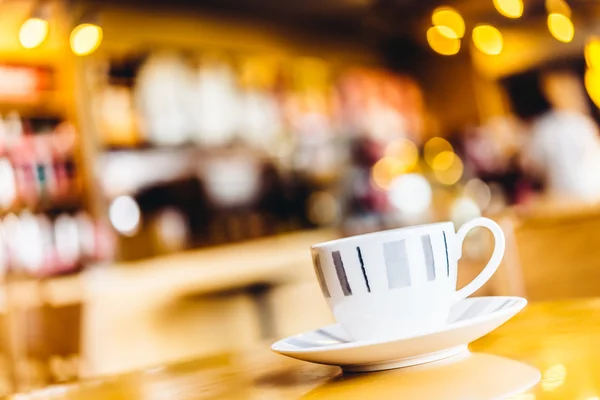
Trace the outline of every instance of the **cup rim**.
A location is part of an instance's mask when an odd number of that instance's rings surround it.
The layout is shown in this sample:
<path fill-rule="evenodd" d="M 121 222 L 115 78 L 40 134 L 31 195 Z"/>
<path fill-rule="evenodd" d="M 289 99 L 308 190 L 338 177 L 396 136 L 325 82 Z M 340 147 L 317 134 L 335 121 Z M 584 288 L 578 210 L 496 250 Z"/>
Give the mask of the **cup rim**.
<path fill-rule="evenodd" d="M 403 231 L 406 233 L 417 230 L 423 230 L 426 228 L 431 228 L 439 226 L 450 225 L 454 230 L 454 225 L 452 221 L 444 221 L 435 223 L 416 225 L 390 229 L 379 231 L 356 235 L 340 238 L 318 243 L 310 246 L 311 249 L 319 249 L 330 246 L 358 240 L 364 238 L 370 238 L 387 235 L 393 233 L 399 233 Z"/>

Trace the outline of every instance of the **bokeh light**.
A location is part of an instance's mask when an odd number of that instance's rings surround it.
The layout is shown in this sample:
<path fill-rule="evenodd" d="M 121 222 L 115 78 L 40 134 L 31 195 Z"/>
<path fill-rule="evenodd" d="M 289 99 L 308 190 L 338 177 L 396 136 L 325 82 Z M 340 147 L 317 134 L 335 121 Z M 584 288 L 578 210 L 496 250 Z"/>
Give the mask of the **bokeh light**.
<path fill-rule="evenodd" d="M 518 18 L 522 16 L 523 12 L 523 0 L 494 0 L 493 3 L 497 11 L 502 15 L 509 18 Z"/>
<path fill-rule="evenodd" d="M 451 37 L 451 36 L 455 34 L 453 30 L 445 26 L 435 26 L 428 29 L 427 34 L 427 41 L 432 49 L 439 54 L 444 55 L 456 55 L 460 49 L 461 44 L 460 39 Z"/>
<path fill-rule="evenodd" d="M 395 167 L 395 173 L 403 173 L 408 172 L 414 169 L 418 163 L 419 155 L 416 145 L 410 139 L 400 139 L 390 143 L 386 148 L 384 156 L 396 159 L 397 163 Z"/>
<path fill-rule="evenodd" d="M 168 251 L 180 251 L 185 248 L 187 242 L 190 234 L 187 220 L 184 214 L 178 209 L 173 207 L 169 207 L 160 211 L 154 220 L 156 233 L 160 239 L 162 247 Z"/>
<path fill-rule="evenodd" d="M 489 205 L 491 201 L 492 196 L 490 187 L 486 183 L 479 179 L 470 179 L 466 184 L 463 192 L 464 196 L 470 198 L 476 202 L 480 210 L 485 210 Z"/>
<path fill-rule="evenodd" d="M 310 222 L 316 225 L 329 225 L 337 221 L 339 218 L 340 211 L 338 202 L 334 196 L 330 193 L 325 191 L 317 191 L 310 195 L 307 201 L 307 216 Z"/>
<path fill-rule="evenodd" d="M 412 173 L 410 174 L 405 174 L 394 179 L 391 184 L 388 196 L 391 204 L 401 212 L 410 215 L 419 214 L 425 211 L 430 207 L 432 199 L 432 190 L 428 181 L 421 174 Z"/>
<path fill-rule="evenodd" d="M 547 20 L 548 28 L 553 37 L 558 40 L 566 43 L 571 42 L 574 36 L 574 28 L 573 24 L 570 19 L 566 16 L 562 14 L 557 13 L 553 13 L 548 16 Z"/>
<path fill-rule="evenodd" d="M 89 24 L 81 24 L 75 27 L 71 33 L 70 38 L 70 45 L 73 52 L 74 53 L 79 56 L 88 55 L 92 53 L 100 46 L 103 35 L 102 28 L 94 24 Z"/>
<path fill-rule="evenodd" d="M 557 364 L 551 366 L 543 372 L 541 382 L 542 389 L 545 391 L 551 391 L 563 385 L 566 379 L 567 371 L 565 366 L 561 364 Z"/>
<path fill-rule="evenodd" d="M 389 189 L 390 184 L 393 179 L 397 176 L 403 172 L 402 165 L 396 158 L 392 157 L 384 157 L 373 165 L 371 173 L 372 180 L 377 187 L 385 190 Z"/>
<path fill-rule="evenodd" d="M 475 47 L 484 54 L 491 55 L 497 55 L 501 53 L 503 46 L 503 38 L 501 32 L 496 28 L 490 25 L 479 25 L 473 29 L 472 37 Z"/>
<path fill-rule="evenodd" d="M 449 29 L 440 29 L 439 32 L 443 35 L 454 39 L 463 37 L 465 32 L 465 23 L 463 18 L 457 10 L 449 7 L 437 7 L 432 14 L 432 23 L 434 27 L 444 27 Z"/>
<path fill-rule="evenodd" d="M 35 48 L 39 46 L 43 43 L 46 38 L 48 34 L 48 21 L 40 18 L 28 18 L 21 26 L 19 32 L 19 41 L 22 47 L 27 49 L 31 49 Z"/>
<path fill-rule="evenodd" d="M 445 185 L 452 185 L 459 181 L 462 176 L 464 167 L 462 162 L 456 154 L 448 152 L 443 152 L 434 159 L 434 166 L 439 167 L 434 169 L 434 175 L 439 182 Z M 436 166 L 436 160 L 439 163 Z"/>
<path fill-rule="evenodd" d="M 132 197 L 128 196 L 119 196 L 111 202 L 109 209 L 109 216 L 111 223 L 116 230 L 120 233 L 127 236 L 133 236 L 137 232 L 140 225 L 141 217 L 141 213 L 138 205 Z"/>
<path fill-rule="evenodd" d="M 481 211 L 479 207 L 476 202 L 472 199 L 467 197 L 458 197 L 453 203 L 450 210 L 450 216 L 451 220 L 455 223 L 455 225 L 459 226 L 472 219 L 481 216 Z"/>
<path fill-rule="evenodd" d="M 436 156 L 432 162 L 431 166 L 433 170 L 443 171 L 449 169 L 452 165 L 454 161 L 455 155 L 452 151 L 443 151 Z"/>
<path fill-rule="evenodd" d="M 587 66 L 592 69 L 600 69 L 600 37 L 591 37 L 586 44 L 585 47 L 584 53 Z"/>
<path fill-rule="evenodd" d="M 437 155 L 445 151 L 453 152 L 453 148 L 451 144 L 445 139 L 440 137 L 434 137 L 428 140 L 424 146 L 424 158 L 426 162 L 429 166 L 432 166 L 434 160 Z"/>
<path fill-rule="evenodd" d="M 596 106 L 600 108 L 600 71 L 596 69 L 588 69 L 585 74 L 584 80 L 585 88 L 588 94 Z"/>

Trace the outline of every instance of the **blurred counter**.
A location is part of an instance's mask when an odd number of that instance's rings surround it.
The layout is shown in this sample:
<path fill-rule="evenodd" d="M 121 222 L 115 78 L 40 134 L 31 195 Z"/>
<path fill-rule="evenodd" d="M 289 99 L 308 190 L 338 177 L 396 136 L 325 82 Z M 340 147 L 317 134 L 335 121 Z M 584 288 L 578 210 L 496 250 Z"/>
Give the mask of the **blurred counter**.
<path fill-rule="evenodd" d="M 214 354 L 232 349 L 243 349 L 269 337 L 279 336 L 330 322 L 331 317 L 313 275 L 309 245 L 336 238 L 339 234 L 333 229 L 300 232 L 237 244 L 180 253 L 146 260 L 92 268 L 78 275 L 38 281 L 16 282 L 10 286 L 12 302 L 26 308 L 44 307 L 67 309 L 82 304 L 80 338 L 63 339 L 68 342 L 79 341 L 81 347 L 82 375 L 92 376 L 126 372 L 138 368 Z M 312 313 L 300 312 L 300 306 L 305 310 L 309 304 Z"/>
<path fill-rule="evenodd" d="M 340 234 L 333 228 L 280 235 L 275 237 L 249 241 L 241 243 L 185 252 L 138 261 L 118 263 L 110 266 L 100 265 L 91 268 L 77 275 L 57 277 L 39 281 L 24 281 L 11 285 L 27 305 L 34 306 L 42 302 L 58 307 L 92 300 L 99 301 L 108 296 L 134 296 L 172 298 L 177 296 L 198 295 L 230 291 L 256 285 L 274 285 L 288 283 L 299 280 L 312 280 L 313 274 L 309 248 L 313 244 L 337 238 Z"/>
<path fill-rule="evenodd" d="M 309 245 L 334 238 L 338 235 L 332 229 L 294 233 L 245 243 L 189 252 L 93 270 L 85 275 L 83 284 L 86 308 L 84 315 L 82 351 L 86 360 L 86 375 L 110 374 L 177 360 L 215 354 L 219 352 L 247 348 L 268 337 L 279 336 L 292 330 L 328 323 L 331 317 L 313 275 Z M 311 313 L 298 312 L 299 307 L 311 306 Z"/>
<path fill-rule="evenodd" d="M 332 318 L 315 279 L 309 251 L 310 245 L 339 237 L 341 233 L 333 228 L 288 234 L 236 244 L 184 252 L 145 260 L 91 268 L 78 275 L 14 284 L 11 298 L 22 300 L 29 307 L 43 306 L 58 309 L 82 307 L 79 338 L 64 339 L 69 342 L 79 341 L 83 376 L 108 375 L 161 364 L 214 355 L 226 351 L 242 351 L 270 338 L 282 337 L 328 324 Z M 521 214 L 518 210 L 495 217 L 507 235 L 507 251 L 502 268 L 476 295 L 520 295 L 536 300 L 599 295 L 600 267 L 597 242 L 600 214 L 597 209 L 579 208 L 573 211 L 555 209 L 550 213 Z M 490 244 L 486 235 L 473 235 L 466 241 L 460 266 L 458 287 L 476 277 L 489 256 Z"/>
<path fill-rule="evenodd" d="M 13 338 L 24 353 L 45 349 L 43 354 L 60 354 L 65 357 L 76 356 L 80 363 L 81 376 L 111 375 L 160 364 L 213 355 L 233 349 L 242 350 L 265 339 L 301 331 L 307 327 L 315 327 L 331 322 L 331 316 L 315 279 L 309 249 L 310 245 L 339 237 L 333 228 L 288 234 L 236 244 L 186 252 L 139 261 L 92 267 L 77 275 L 35 280 L 11 282 L 1 296 L 3 309 L 19 321 Z M 63 324 L 60 335 L 29 335 L 31 320 L 44 326 L 49 315 Z M 310 313 L 305 312 L 308 305 Z"/>
<path fill-rule="evenodd" d="M 254 285 L 274 285 L 301 279 L 312 279 L 313 273 L 309 248 L 313 244 L 337 238 L 339 234 L 334 230 L 327 230 L 306 231 L 212 248 L 185 252 L 139 261 L 116 264 L 113 268 L 100 268 L 92 269 L 84 275 L 86 296 L 101 298 L 110 295 L 144 295 L 151 292 L 153 297 L 212 293 L 222 291 L 228 291 Z"/>

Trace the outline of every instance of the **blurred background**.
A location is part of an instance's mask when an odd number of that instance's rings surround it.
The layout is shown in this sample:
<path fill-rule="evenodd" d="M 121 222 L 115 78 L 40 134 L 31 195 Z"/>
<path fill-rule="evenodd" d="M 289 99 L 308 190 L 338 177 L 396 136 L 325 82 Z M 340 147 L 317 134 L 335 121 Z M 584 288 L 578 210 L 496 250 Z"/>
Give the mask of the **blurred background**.
<path fill-rule="evenodd" d="M 501 222 L 508 238 L 508 249 L 501 271 L 479 294 L 524 295 L 533 300 L 600 295 L 600 254 L 598 245 L 600 221 L 600 3 L 588 0 L 452 0 L 447 2 L 404 0 L 340 0 L 291 2 L 267 0 L 119 0 L 3 0 L 0 4 L 0 262 L 4 283 L 0 298 L 2 323 L 0 392 L 155 366 L 269 343 L 271 339 L 317 327 L 332 321 L 313 274 L 308 246 L 343 236 L 443 220 L 460 224 L 481 214 Z M 490 253 L 490 239 L 477 231 L 465 244 L 460 276 L 461 285 L 476 276 Z"/>

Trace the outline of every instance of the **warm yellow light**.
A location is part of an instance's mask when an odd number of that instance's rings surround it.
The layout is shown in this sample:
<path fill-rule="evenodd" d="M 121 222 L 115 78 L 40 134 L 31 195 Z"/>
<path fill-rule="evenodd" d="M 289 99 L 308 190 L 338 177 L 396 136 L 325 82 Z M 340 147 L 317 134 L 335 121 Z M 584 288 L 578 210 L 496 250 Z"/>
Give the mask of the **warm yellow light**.
<path fill-rule="evenodd" d="M 72 51 L 77 55 L 81 56 L 90 54 L 98 48 L 102 40 L 103 35 L 102 28 L 93 24 L 80 24 L 73 29 L 70 36 L 70 43 Z"/>
<path fill-rule="evenodd" d="M 372 180 L 376 186 L 382 189 L 387 190 L 390 184 L 394 177 L 394 171 L 396 164 L 396 160 L 391 157 L 384 157 L 375 163 L 372 168 L 371 175 Z"/>
<path fill-rule="evenodd" d="M 451 144 L 446 140 L 440 137 L 434 137 L 427 141 L 424 147 L 424 158 L 428 165 L 432 167 L 434 159 L 437 155 L 445 151 L 453 152 L 453 148 Z"/>
<path fill-rule="evenodd" d="M 391 155 L 387 155 L 375 163 L 371 171 L 371 177 L 374 184 L 378 187 L 385 190 L 389 189 L 390 185 L 394 179 L 414 169 L 418 160 L 418 153 L 410 149 L 410 146 L 402 145 L 401 155 L 395 151 L 400 147 L 392 146 L 391 150 L 389 145 L 387 153 L 393 154 Z M 393 147 L 397 147 L 394 151 Z M 416 146 L 414 150 L 416 151 Z"/>
<path fill-rule="evenodd" d="M 600 70 L 594 69 L 588 69 L 585 74 L 584 81 L 586 90 L 588 94 L 596 106 L 600 108 Z"/>
<path fill-rule="evenodd" d="M 543 372 L 541 382 L 542 389 L 545 391 L 551 391 L 563 385 L 565 381 L 567 373 L 566 367 L 561 364 L 557 364 L 550 367 Z"/>
<path fill-rule="evenodd" d="M 566 43 L 571 42 L 574 36 L 574 28 L 573 24 L 569 18 L 565 15 L 556 13 L 553 13 L 548 16 L 547 22 L 549 30 L 553 37 L 562 42 Z"/>
<path fill-rule="evenodd" d="M 499 13 L 506 17 L 511 18 L 518 18 L 522 16 L 523 12 L 523 0 L 494 0 L 493 2 L 496 9 Z"/>
<path fill-rule="evenodd" d="M 586 44 L 584 53 L 586 62 L 588 67 L 592 69 L 596 69 L 596 70 L 600 69 L 600 38 L 596 37 L 592 37 Z"/>
<path fill-rule="evenodd" d="M 388 157 L 394 158 L 397 162 L 395 167 L 396 173 L 405 173 L 413 170 L 416 166 L 418 162 L 418 150 L 415 144 L 410 139 L 400 139 L 390 143 L 386 148 L 385 155 Z"/>
<path fill-rule="evenodd" d="M 41 45 L 46 38 L 48 34 L 48 21 L 40 18 L 28 18 L 21 26 L 19 32 L 19 41 L 22 47 L 28 49 L 32 49 L 37 47 Z"/>
<path fill-rule="evenodd" d="M 441 165 L 437 165 L 440 169 L 434 169 L 434 175 L 439 182 L 445 185 L 454 185 L 462 176 L 464 168 L 461 160 L 456 154 L 448 152 L 443 152 L 434 159 L 434 166 L 436 166 L 437 159 Z M 442 169 L 441 167 L 447 167 Z"/>
<path fill-rule="evenodd" d="M 441 25 L 435 27 L 438 33 L 447 38 L 452 39 L 459 39 L 459 38 L 455 31 L 449 27 Z"/>
<path fill-rule="evenodd" d="M 436 52 L 442 55 L 452 55 L 457 54 L 460 49 L 460 39 L 451 37 L 456 33 L 453 30 L 445 26 L 433 26 L 427 32 L 427 40 L 432 49 Z"/>
<path fill-rule="evenodd" d="M 473 29 L 472 37 L 475 47 L 484 54 L 491 55 L 497 55 L 501 53 L 503 46 L 503 38 L 501 32 L 496 28 L 490 25 L 479 25 Z"/>
<path fill-rule="evenodd" d="M 437 7 L 432 14 L 432 24 L 435 26 L 449 28 L 445 30 L 440 30 L 441 34 L 450 38 L 463 38 L 465 31 L 465 25 L 464 20 L 460 14 L 456 10 L 449 7 Z"/>
<path fill-rule="evenodd" d="M 455 155 L 452 151 L 443 151 L 436 156 L 433 161 L 432 166 L 431 164 L 432 169 L 441 171 L 449 169 L 454 161 Z"/>

